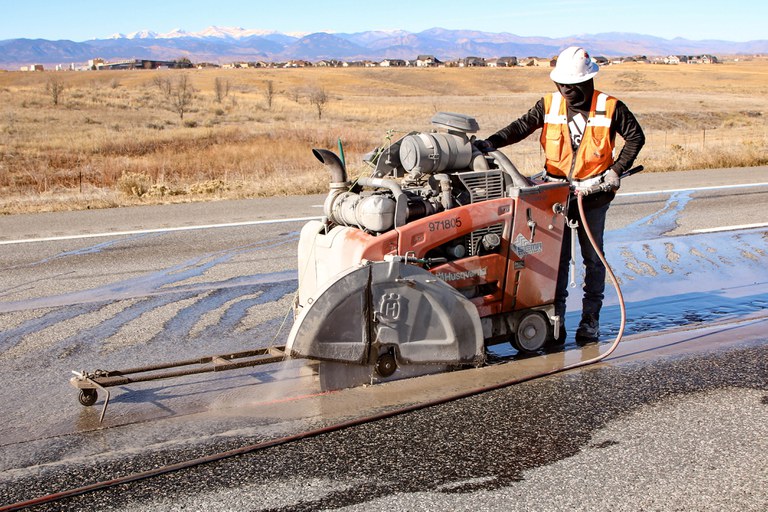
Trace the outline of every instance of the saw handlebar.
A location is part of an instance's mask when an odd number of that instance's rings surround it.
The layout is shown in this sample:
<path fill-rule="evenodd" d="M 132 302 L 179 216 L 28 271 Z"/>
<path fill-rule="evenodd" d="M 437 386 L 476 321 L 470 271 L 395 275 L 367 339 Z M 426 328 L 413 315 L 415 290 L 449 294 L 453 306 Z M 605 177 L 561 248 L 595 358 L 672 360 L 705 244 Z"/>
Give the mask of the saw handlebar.
<path fill-rule="evenodd" d="M 637 166 L 626 171 L 620 175 L 620 178 L 624 178 L 635 174 L 640 172 L 644 170 L 644 166 L 640 165 Z"/>

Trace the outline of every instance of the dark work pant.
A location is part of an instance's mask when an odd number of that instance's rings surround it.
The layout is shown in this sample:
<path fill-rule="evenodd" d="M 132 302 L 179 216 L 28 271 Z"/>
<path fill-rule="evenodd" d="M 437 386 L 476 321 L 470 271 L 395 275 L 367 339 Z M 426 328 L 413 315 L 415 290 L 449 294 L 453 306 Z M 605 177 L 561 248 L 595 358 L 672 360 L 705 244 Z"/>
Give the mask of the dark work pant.
<path fill-rule="evenodd" d="M 589 240 L 580 217 L 576 198 L 572 198 L 568 210 L 568 219 L 579 221 L 579 226 L 577 230 L 579 244 L 583 260 L 585 273 L 582 304 L 582 314 L 599 314 L 604 297 L 606 270 Z M 571 254 L 571 245 L 572 231 L 567 225 L 564 231 L 563 243 L 560 258 L 555 297 L 555 304 L 556 314 L 565 315 L 566 299 L 568 295 L 569 271 L 569 265 Z M 585 216 L 598 248 L 603 253 L 603 239 L 606 216 L 610 203 L 592 205 L 585 197 L 584 204 Z"/>

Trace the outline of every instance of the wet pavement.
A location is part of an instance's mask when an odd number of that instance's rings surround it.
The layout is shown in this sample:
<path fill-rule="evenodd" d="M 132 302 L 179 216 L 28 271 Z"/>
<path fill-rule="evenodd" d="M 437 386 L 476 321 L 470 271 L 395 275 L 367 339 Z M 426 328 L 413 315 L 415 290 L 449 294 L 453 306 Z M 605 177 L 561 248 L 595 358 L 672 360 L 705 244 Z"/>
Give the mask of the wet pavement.
<path fill-rule="evenodd" d="M 65 500 L 40 510 L 382 510 L 764 510 L 768 500 L 764 484 L 768 465 L 768 424 L 765 420 L 768 403 L 768 345 L 764 339 L 694 354 L 638 357 L 521 384 L 246 455 L 136 483 Z M 225 441 L 214 439 L 152 453 L 139 449 L 135 455 L 112 460 L 97 459 L 62 471 L 46 467 L 6 487 L 7 498 L 39 494 L 170 463 L 181 454 L 190 458 L 254 441 L 248 436 Z"/>
<path fill-rule="evenodd" d="M 349 506 L 351 510 L 459 510 L 562 509 L 580 508 L 606 510 L 668 509 L 761 510 L 766 503 L 765 476 L 766 305 L 768 301 L 768 232 L 763 228 L 696 234 L 681 232 L 687 214 L 705 197 L 680 190 L 637 206 L 628 224 L 610 228 L 606 250 L 620 280 L 628 308 L 626 339 L 608 362 L 338 432 L 107 493 L 74 499 L 50 509 L 143 509 L 192 509 L 319 510 Z M 454 392 L 530 376 L 594 355 L 595 346 L 513 363 L 379 387 L 325 395 L 317 388 L 316 368 L 304 362 L 115 388 L 104 424 L 97 422 L 102 401 L 87 409 L 76 403 L 76 391 L 66 383 L 70 370 L 112 369 L 280 344 L 288 333 L 290 304 L 296 287 L 295 250 L 301 222 L 220 228 L 210 237 L 200 232 L 140 233 L 101 239 L 0 246 L 0 374 L 5 384 L 0 391 L 6 421 L 0 427 L 0 505 L 264 440 L 429 400 Z M 609 292 L 602 317 L 603 349 L 618 332 L 619 313 L 615 295 Z M 572 333 L 579 316 L 578 293 L 571 293 L 566 324 Z M 217 221 L 226 209 L 222 207 L 205 220 Z M 567 492 L 556 482 L 569 481 Z"/>

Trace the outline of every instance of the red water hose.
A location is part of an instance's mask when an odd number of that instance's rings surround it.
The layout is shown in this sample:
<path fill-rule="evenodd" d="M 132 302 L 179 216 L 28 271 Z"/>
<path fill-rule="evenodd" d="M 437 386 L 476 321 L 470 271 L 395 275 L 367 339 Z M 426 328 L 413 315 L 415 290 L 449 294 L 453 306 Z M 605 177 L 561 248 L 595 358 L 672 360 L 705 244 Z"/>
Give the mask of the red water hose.
<path fill-rule="evenodd" d="M 617 279 L 606 259 L 604 254 L 598 247 L 590 228 L 585 219 L 585 214 L 583 206 L 583 195 L 577 192 L 577 202 L 580 215 L 581 221 L 589 240 L 598 256 L 605 267 L 617 293 L 620 311 L 620 323 L 619 330 L 615 339 L 607 351 L 597 357 L 566 366 L 556 371 L 563 371 L 598 362 L 609 356 L 618 346 L 622 338 L 625 329 L 626 321 L 626 308 L 622 293 Z"/>

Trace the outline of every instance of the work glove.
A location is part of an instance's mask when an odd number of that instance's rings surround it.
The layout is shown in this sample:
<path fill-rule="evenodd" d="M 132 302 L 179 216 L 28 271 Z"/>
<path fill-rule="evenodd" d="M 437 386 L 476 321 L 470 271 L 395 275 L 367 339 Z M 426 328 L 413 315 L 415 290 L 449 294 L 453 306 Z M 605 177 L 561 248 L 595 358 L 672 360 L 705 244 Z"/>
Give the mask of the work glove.
<path fill-rule="evenodd" d="M 605 174 L 603 178 L 603 184 L 602 188 L 607 191 L 617 191 L 621 185 L 621 181 L 619 175 L 613 169 L 609 169 Z"/>
<path fill-rule="evenodd" d="M 481 139 L 477 139 L 472 142 L 475 148 L 476 148 L 483 153 L 487 153 L 490 152 L 495 151 L 494 145 L 487 140 Z"/>

